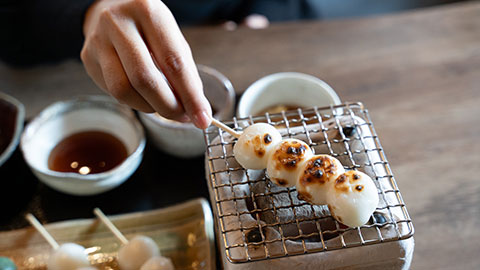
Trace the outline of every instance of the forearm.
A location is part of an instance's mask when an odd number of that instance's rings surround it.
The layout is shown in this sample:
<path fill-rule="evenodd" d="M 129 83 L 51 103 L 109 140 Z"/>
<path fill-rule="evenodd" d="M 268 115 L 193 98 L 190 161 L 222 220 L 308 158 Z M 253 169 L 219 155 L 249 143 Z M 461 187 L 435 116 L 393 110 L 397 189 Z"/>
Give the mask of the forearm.
<path fill-rule="evenodd" d="M 94 0 L 14 0 L 7 4 L 2 4 L 1 9 L 6 16 L 1 16 L 0 22 L 4 29 L 1 38 L 0 58 L 6 63 L 17 66 L 23 66 L 49 62 L 53 62 L 67 58 L 78 58 L 80 53 L 84 38 L 82 32 L 82 27 L 85 11 Z"/>

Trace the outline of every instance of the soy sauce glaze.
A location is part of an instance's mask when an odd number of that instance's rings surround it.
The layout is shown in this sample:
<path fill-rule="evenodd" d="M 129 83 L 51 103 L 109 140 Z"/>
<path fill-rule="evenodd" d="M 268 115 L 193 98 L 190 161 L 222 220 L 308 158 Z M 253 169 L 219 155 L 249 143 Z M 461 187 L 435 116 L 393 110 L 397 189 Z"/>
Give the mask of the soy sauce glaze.
<path fill-rule="evenodd" d="M 89 130 L 91 131 L 84 131 L 73 134 L 65 138 L 57 144 L 51 152 L 48 161 L 48 165 L 49 169 L 60 172 L 72 172 L 82 174 L 94 174 L 104 172 L 112 169 L 119 165 L 127 158 L 128 154 L 126 147 L 118 138 L 111 134 L 101 131 Z"/>

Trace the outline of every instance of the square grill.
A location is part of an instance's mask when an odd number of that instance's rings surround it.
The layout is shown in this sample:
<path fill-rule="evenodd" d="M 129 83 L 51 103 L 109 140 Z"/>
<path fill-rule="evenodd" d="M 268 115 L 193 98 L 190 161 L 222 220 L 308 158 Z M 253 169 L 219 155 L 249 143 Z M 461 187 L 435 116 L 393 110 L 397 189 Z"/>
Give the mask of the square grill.
<path fill-rule="evenodd" d="M 298 138 L 309 144 L 315 154 L 328 154 L 339 159 L 347 170 L 357 170 L 368 174 L 374 181 L 377 187 L 379 196 L 379 205 L 367 224 L 356 228 L 349 228 L 333 219 L 326 205 L 311 205 L 304 201 L 298 199 L 295 187 L 287 188 L 277 186 L 270 181 L 264 170 L 246 170 L 237 163 L 233 154 L 233 149 L 236 139 L 221 129 L 212 126 L 205 131 L 207 181 L 217 226 L 217 237 L 228 261 L 232 263 L 242 263 L 314 253 L 401 240 L 409 238 L 414 234 L 413 225 L 369 115 L 362 103 L 348 103 L 340 105 L 318 108 L 300 109 L 239 119 L 235 118 L 225 124 L 240 132 L 249 125 L 261 122 L 269 123 L 277 128 L 284 138 Z"/>

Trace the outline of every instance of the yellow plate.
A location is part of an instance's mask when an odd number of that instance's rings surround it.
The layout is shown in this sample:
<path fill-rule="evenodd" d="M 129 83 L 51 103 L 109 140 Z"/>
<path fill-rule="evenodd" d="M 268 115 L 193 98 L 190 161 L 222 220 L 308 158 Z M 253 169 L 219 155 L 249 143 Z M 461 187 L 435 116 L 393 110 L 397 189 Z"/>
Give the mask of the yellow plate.
<path fill-rule="evenodd" d="M 114 224 L 129 238 L 139 234 L 148 236 L 155 240 L 159 247 L 161 254 L 172 259 L 176 269 L 215 269 L 214 250 L 214 238 L 212 214 L 208 203 L 204 198 L 199 198 L 176 205 L 161 209 L 113 216 L 109 216 Z M 79 219 L 48 224 L 45 227 L 59 243 L 74 242 L 87 248 L 90 261 L 100 270 L 117 269 L 116 254 L 120 246 L 119 242 L 107 228 L 96 219 Z M 48 244 L 32 227 L 13 231 L 0 232 L 0 256 L 5 256 L 11 258 L 20 270 L 37 270 L 46 269 L 45 263 L 52 250 Z"/>

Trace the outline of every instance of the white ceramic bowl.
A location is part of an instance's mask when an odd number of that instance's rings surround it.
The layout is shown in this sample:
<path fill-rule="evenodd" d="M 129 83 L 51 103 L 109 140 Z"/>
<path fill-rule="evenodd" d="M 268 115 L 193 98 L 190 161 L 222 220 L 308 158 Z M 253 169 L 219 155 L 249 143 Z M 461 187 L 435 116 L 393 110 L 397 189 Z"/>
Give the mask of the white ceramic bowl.
<path fill-rule="evenodd" d="M 4 93 L 0 92 L 0 100 L 6 101 L 7 106 L 13 106 L 16 111 L 14 122 L 14 129 L 12 137 L 10 141 L 4 151 L 0 153 L 0 166 L 5 163 L 15 150 L 19 142 L 21 133 L 24 125 L 25 111 L 23 104 L 16 99 Z"/>
<path fill-rule="evenodd" d="M 145 138 L 143 128 L 130 108 L 120 104 L 106 96 L 86 96 L 71 100 L 54 103 L 45 109 L 27 125 L 22 135 L 20 144 L 25 160 L 35 175 L 43 182 L 52 188 L 62 192 L 74 195 L 94 195 L 110 190 L 119 185 L 129 178 L 138 167 L 142 159 L 145 145 Z M 48 159 L 51 151 L 61 140 L 70 135 L 84 130 L 92 130 L 103 131 L 114 135 L 123 142 L 127 149 L 128 156 L 120 165 L 108 171 L 102 173 L 83 175 L 75 173 L 68 173 L 53 171 L 48 168 Z"/>
<path fill-rule="evenodd" d="M 252 115 L 257 115 L 261 113 L 265 110 L 274 106 L 281 105 L 288 105 L 308 108 L 306 107 L 337 105 L 341 103 L 340 99 L 336 93 L 327 83 L 316 77 L 302 73 L 292 72 L 284 72 L 268 75 L 258 80 L 248 87 L 242 96 L 239 102 L 237 112 L 237 117 L 242 118 Z"/>
<path fill-rule="evenodd" d="M 203 155 L 205 150 L 205 143 L 203 131 L 197 128 L 192 123 L 182 123 L 166 119 L 156 114 L 152 114 L 140 113 L 140 118 L 147 130 L 153 143 L 161 150 L 174 156 L 184 158 L 189 158 Z M 231 118 L 233 115 L 235 99 L 235 93 L 231 82 L 223 75 L 217 71 L 207 66 L 198 65 L 198 70 L 203 83 L 205 94 L 215 111 L 214 118 L 221 120 Z"/>

